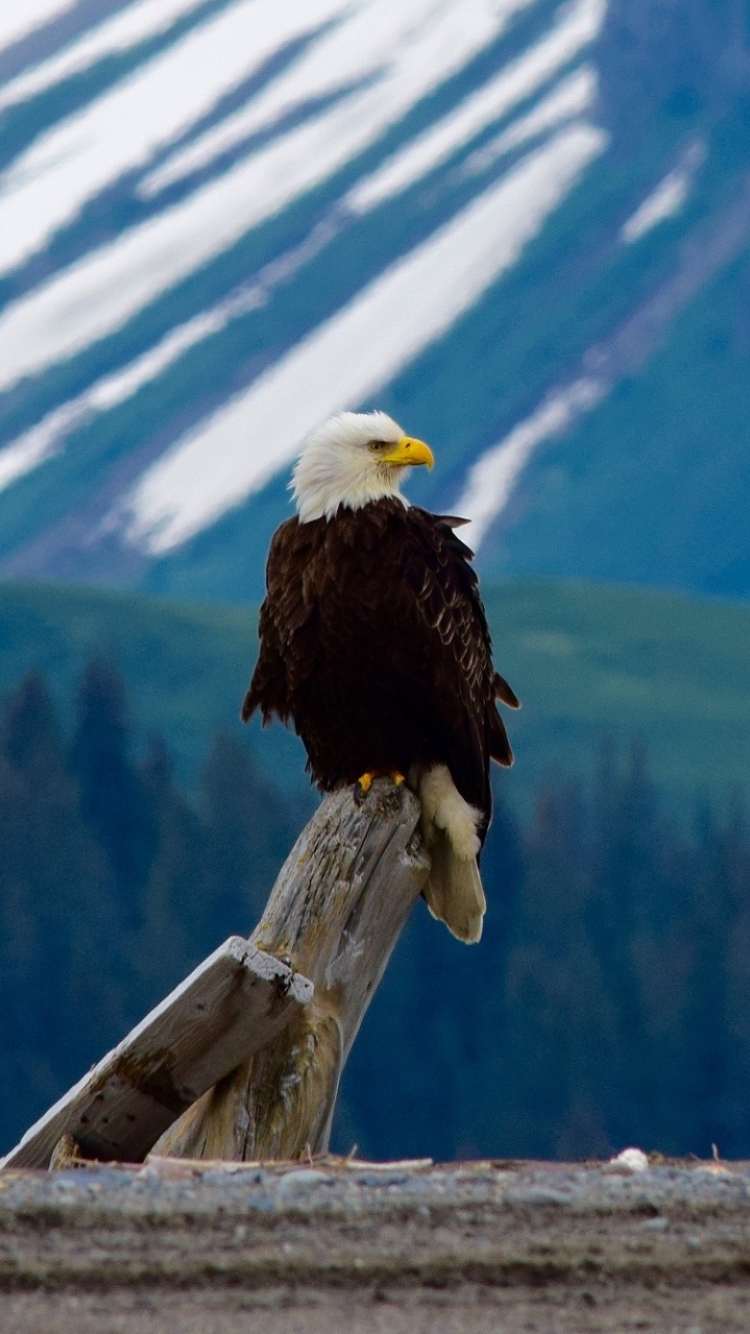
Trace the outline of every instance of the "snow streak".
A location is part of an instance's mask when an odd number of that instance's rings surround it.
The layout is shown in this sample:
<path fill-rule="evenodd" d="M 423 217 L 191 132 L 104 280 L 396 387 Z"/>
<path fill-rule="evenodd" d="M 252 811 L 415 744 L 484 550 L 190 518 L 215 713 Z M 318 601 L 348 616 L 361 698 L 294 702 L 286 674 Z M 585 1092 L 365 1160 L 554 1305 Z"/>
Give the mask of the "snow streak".
<path fill-rule="evenodd" d="M 682 153 L 678 162 L 626 221 L 621 230 L 621 240 L 628 245 L 639 240 L 662 222 L 680 213 L 690 193 L 694 178 L 706 157 L 706 144 L 700 138 L 689 144 Z"/>
<path fill-rule="evenodd" d="M 677 170 L 669 173 L 623 225 L 621 235 L 623 241 L 627 244 L 631 244 L 640 239 L 660 223 L 680 212 L 688 196 L 691 181 L 689 173 L 683 170 Z"/>
<path fill-rule="evenodd" d="M 500 33 L 512 16 L 537 0 L 499 0 L 494 6 L 483 0 L 449 0 L 449 4 L 436 4 L 434 0 L 371 0 L 318 42 L 248 107 L 227 118 L 144 180 L 141 191 L 148 196 L 211 164 L 219 156 L 299 107 L 337 91 L 341 92 L 367 80 L 375 79 L 375 94 L 390 101 L 406 75 L 416 78 L 420 97 Z M 367 109 L 373 100 L 372 91 L 360 104 Z M 459 43 L 452 58 L 450 49 L 453 39 Z M 412 97 L 405 102 L 404 110 L 418 98 Z M 380 129 L 393 118 L 386 116 Z M 436 60 L 435 69 L 430 69 L 430 60 Z"/>
<path fill-rule="evenodd" d="M 605 12 L 604 0 L 580 0 L 571 8 L 565 5 L 553 30 L 526 53 L 501 70 L 499 74 L 474 94 L 468 97 L 452 112 L 385 162 L 383 166 L 350 192 L 346 202 L 355 212 L 364 212 L 403 191 L 447 159 L 471 139 L 535 92 L 598 35 Z"/>
<path fill-rule="evenodd" d="M 393 53 L 392 65 L 381 79 L 360 93 L 351 95 L 329 110 L 311 118 L 176 205 L 133 228 L 48 281 L 0 314 L 0 391 L 55 362 L 71 356 L 117 329 L 146 305 L 240 239 L 247 232 L 326 179 L 376 139 L 434 87 L 459 68 L 498 32 L 504 20 L 487 0 L 454 0 L 440 6 L 434 19 Z M 24 240 L 15 233 L 9 244 L 21 246 Z M 96 151 L 106 157 L 106 145 L 97 141 Z M 249 0 L 253 4 L 277 4 L 277 0 Z M 46 225 L 43 219 L 36 219 L 37 230 Z M 305 0 L 305 13 L 309 13 L 311 0 Z"/>
<path fill-rule="evenodd" d="M 468 541 L 477 552 L 490 528 L 506 507 L 522 471 L 540 444 L 570 428 L 578 417 L 598 404 L 606 392 L 606 387 L 595 379 L 582 378 L 556 393 L 528 418 L 517 426 L 497 445 L 486 451 L 469 472 L 465 488 L 455 505 L 455 512 L 471 520 Z"/>
<path fill-rule="evenodd" d="M 64 12 L 74 8 L 76 0 L 6 0 L 0 7 L 0 49 L 10 46 L 51 21 Z"/>
<path fill-rule="evenodd" d="M 244 390 L 176 442 L 114 506 L 104 526 L 155 557 L 174 549 L 264 486 L 292 458 L 305 434 L 335 409 L 366 403 L 447 332 L 514 263 L 605 145 L 604 133 L 588 122 L 598 90 L 594 67 L 581 63 L 601 30 L 607 0 L 570 0 L 537 24 L 532 44 L 467 91 L 454 84 L 454 104 L 418 134 L 409 134 L 409 114 L 539 4 L 538 0 L 234 0 L 207 14 L 201 0 L 134 0 L 86 26 L 0 87 L 0 112 L 27 104 L 104 61 L 159 38 L 160 49 L 72 114 L 62 113 L 0 172 L 0 276 L 31 285 L 0 311 L 0 394 L 12 389 L 23 406 L 34 402 L 35 377 L 59 366 L 57 384 L 66 385 L 64 362 L 88 351 L 259 227 L 315 191 L 306 235 L 239 283 L 229 297 L 192 307 L 151 347 L 135 325 L 132 359 L 68 390 L 0 453 L 0 493 L 60 452 L 67 438 L 162 376 L 191 349 L 270 300 L 275 289 L 330 246 L 347 230 L 447 164 L 455 168 L 434 181 L 434 195 L 451 210 L 452 190 L 484 190 L 433 233 L 378 273 L 335 313 L 303 336 L 289 328 L 290 349 Z M 583 380 L 560 391 L 473 466 L 461 503 L 473 517 L 475 541 L 482 539 L 536 446 L 587 408 L 593 382 Z M 0 49 L 73 8 L 64 0 L 0 4 Z M 638 239 L 675 204 L 675 182 L 688 182 L 692 168 L 685 157 L 623 229 L 623 241 Z M 53 238 L 71 225 L 88 249 L 62 268 Z M 121 206 L 127 220 L 116 236 L 96 230 L 100 199 L 110 228 Z M 384 157 L 379 143 L 396 130 L 403 145 Z M 46 97 L 39 113 L 54 115 L 54 100 Z M 369 154 L 367 175 L 356 167 L 364 152 Z M 506 154 L 526 155 L 499 167 Z"/>
<path fill-rule="evenodd" d="M 56 230 L 75 219 L 85 203 L 124 174 L 141 166 L 212 109 L 219 99 L 258 68 L 288 40 L 312 30 L 342 9 L 340 0 L 241 0 L 199 26 L 95 101 L 45 133 L 0 176 L 3 216 L 0 232 L 0 273 L 10 271 L 45 246 Z"/>
<path fill-rule="evenodd" d="M 171 450 L 143 476 L 130 498 L 125 515 L 112 515 L 112 523 L 124 523 L 129 540 L 155 556 L 179 545 L 264 485 L 295 453 L 305 435 L 333 410 L 362 403 L 440 336 L 475 302 L 484 290 L 516 262 L 523 249 L 604 145 L 605 135 L 595 127 L 578 125 L 562 131 L 526 158 L 436 234 L 390 268 L 340 312 L 303 341 L 243 393 Z"/>
<path fill-rule="evenodd" d="M 584 66 L 567 78 L 560 81 L 549 95 L 541 100 L 528 115 L 517 118 L 507 129 L 469 157 L 460 173 L 464 177 L 481 174 L 510 152 L 554 129 L 564 122 L 581 116 L 593 106 L 597 90 L 597 75 L 591 66 Z"/>
<path fill-rule="evenodd" d="M 0 88 L 0 111 L 30 99 L 51 88 L 62 81 L 82 72 L 106 57 L 124 52 L 142 42 L 166 32 L 177 19 L 197 8 L 202 0 L 141 0 L 103 21 L 71 43 L 62 51 L 12 79 Z"/>

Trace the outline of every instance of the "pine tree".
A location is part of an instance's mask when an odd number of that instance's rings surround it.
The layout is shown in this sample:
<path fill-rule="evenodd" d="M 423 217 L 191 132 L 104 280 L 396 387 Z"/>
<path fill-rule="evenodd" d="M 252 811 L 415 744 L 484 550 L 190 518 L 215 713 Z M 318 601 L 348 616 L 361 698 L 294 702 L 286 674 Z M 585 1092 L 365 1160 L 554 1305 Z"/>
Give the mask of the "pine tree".
<path fill-rule="evenodd" d="M 528 1152 L 526 1145 L 533 1144 L 535 1152 L 550 1156 L 571 1156 L 608 1151 L 610 1144 L 600 1086 L 611 1038 L 612 1016 L 605 978 L 589 938 L 592 892 L 587 811 L 583 796 L 577 784 L 563 781 L 541 792 L 525 842 L 526 871 L 514 945 L 503 990 L 508 1013 L 508 1097 L 504 1134 L 511 1153 Z"/>
<path fill-rule="evenodd" d="M 142 1008 L 156 1003 L 207 955 L 213 943 L 206 931 L 206 923 L 210 916 L 204 862 L 203 835 L 199 820 L 176 786 L 169 756 L 162 739 L 153 737 L 140 773 L 157 833 L 157 848 L 143 896 L 142 923 L 134 939 L 131 964 L 138 1002 Z"/>
<path fill-rule="evenodd" d="M 594 885 L 593 940 L 617 1018 L 611 1051 L 606 1103 L 608 1127 L 615 1146 L 630 1141 L 657 1145 L 665 1152 L 677 1152 L 680 1135 L 689 1142 L 694 1134 L 689 1122 L 689 1048 L 685 1042 L 685 1029 L 690 1003 L 690 956 L 695 928 L 693 907 L 694 857 L 682 834 L 663 814 L 648 766 L 645 747 L 640 740 L 633 743 L 625 766 L 621 771 L 611 750 L 600 764 L 594 807 L 593 881 Z M 675 1107 L 683 1106 L 681 1119 L 676 1118 Z"/>
<path fill-rule="evenodd" d="M 727 1154 L 743 1152 L 742 1145 L 747 1143 L 745 1128 L 748 1082 L 750 1075 L 750 1028 L 746 1008 L 750 995 L 747 949 L 750 945 L 750 847 L 744 803 L 739 793 L 734 794 L 722 819 L 705 806 L 697 821 L 699 860 L 696 877 L 695 944 L 693 952 L 692 1002 L 689 1017 L 689 1038 L 692 1055 L 691 1097 L 697 1112 L 697 1140 L 703 1152 L 714 1142 Z"/>
<path fill-rule="evenodd" d="M 489 903 L 480 945 L 467 950 L 429 916 L 424 903 L 418 903 L 395 950 L 383 984 L 375 996 L 345 1070 L 342 1090 L 347 1109 L 349 1144 L 354 1130 L 362 1151 L 374 1156 L 431 1154 L 438 1158 L 492 1151 L 502 1144 L 502 1106 L 508 1095 L 509 1070 L 504 1042 L 508 1024 L 514 1021 L 504 1005 L 504 977 L 524 875 L 520 832 L 509 807 L 497 796 L 493 823 L 482 857 L 482 875 Z M 342 1151 L 350 1145 L 337 1141 Z"/>
<path fill-rule="evenodd" d="M 747 1112 L 750 1083 L 750 833 L 746 804 L 740 792 L 733 795 L 724 827 L 723 857 L 731 905 L 721 966 L 725 982 L 723 1031 L 725 1082 L 723 1099 L 717 1110 L 716 1142 L 727 1156 L 747 1157 L 750 1140 Z"/>
<path fill-rule="evenodd" d="M 202 808 L 208 898 L 205 931 L 213 946 L 232 933 L 248 934 L 260 916 L 277 874 L 292 845 L 297 831 L 279 796 L 260 774 L 246 745 L 230 732 L 218 732 L 214 738 L 203 775 L 202 788 Z"/>
<path fill-rule="evenodd" d="M 141 899 L 156 851 L 158 835 L 143 781 L 131 759 L 132 733 L 122 680 L 112 664 L 102 657 L 95 657 L 89 662 L 80 685 L 77 702 L 77 721 L 70 752 L 70 766 L 79 784 L 82 813 L 106 853 L 119 892 L 124 924 L 132 931 L 139 927 L 142 908 Z"/>
<path fill-rule="evenodd" d="M 40 675 L 32 674 L 21 683 L 6 707 L 0 731 L 0 965 L 3 1023 L 0 1033 L 6 1087 L 14 1087 L 14 1103 L 4 1102 L 0 1132 L 9 1142 L 28 1119 L 75 1079 L 122 1032 L 122 998 L 111 950 L 116 947 L 119 927 L 107 864 L 81 819 L 76 785 L 67 771 L 57 715 Z"/>

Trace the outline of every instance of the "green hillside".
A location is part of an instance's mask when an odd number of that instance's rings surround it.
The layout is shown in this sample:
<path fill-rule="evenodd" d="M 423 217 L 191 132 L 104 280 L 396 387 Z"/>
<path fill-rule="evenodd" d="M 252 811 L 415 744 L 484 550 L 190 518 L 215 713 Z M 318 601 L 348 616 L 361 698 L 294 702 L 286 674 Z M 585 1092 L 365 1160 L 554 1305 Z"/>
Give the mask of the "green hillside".
<path fill-rule="evenodd" d="M 627 742 L 636 735 L 646 740 L 655 777 L 676 795 L 690 797 L 700 788 L 719 794 L 750 779 L 750 609 L 742 605 L 625 587 L 518 581 L 486 591 L 497 660 L 523 699 L 524 709 L 511 723 L 518 762 L 511 778 L 524 790 L 529 780 L 534 787 L 550 768 L 588 774 L 598 739 L 604 730 Z"/>
<path fill-rule="evenodd" d="M 191 606 L 135 595 L 55 585 L 0 584 L 0 692 L 5 692 L 31 667 L 43 670 L 62 709 L 68 709 L 74 688 L 89 655 L 100 652 L 114 659 L 126 680 L 139 740 L 158 732 L 165 737 L 180 774 L 191 781 L 206 754 L 209 738 L 217 728 L 241 729 L 239 709 L 254 660 L 256 640 L 256 609 Z M 297 740 L 279 726 L 260 740 L 255 732 L 255 749 L 281 785 L 307 783 L 303 776 L 304 754 Z"/>
<path fill-rule="evenodd" d="M 518 762 L 504 784 L 510 798 L 523 803 L 547 776 L 589 774 L 602 731 L 610 731 L 626 745 L 635 734 L 647 740 L 655 777 L 677 797 L 691 797 L 699 788 L 721 794 L 750 775 L 750 610 L 742 605 L 694 600 L 665 593 L 599 585 L 514 582 L 485 589 L 498 664 L 523 699 L 523 710 L 508 720 Z M 255 653 L 255 611 L 232 608 L 183 605 L 137 595 L 24 583 L 0 585 L 0 691 L 5 692 L 32 666 L 44 670 L 61 705 L 68 708 L 73 686 L 91 652 L 113 653 L 127 681 L 140 740 L 156 730 L 165 736 L 182 774 L 192 779 L 216 727 L 239 729 L 238 709 Z M 282 787 L 298 791 L 307 784 L 300 745 L 278 724 L 265 733 L 252 726 L 248 740 L 261 763 Z"/>

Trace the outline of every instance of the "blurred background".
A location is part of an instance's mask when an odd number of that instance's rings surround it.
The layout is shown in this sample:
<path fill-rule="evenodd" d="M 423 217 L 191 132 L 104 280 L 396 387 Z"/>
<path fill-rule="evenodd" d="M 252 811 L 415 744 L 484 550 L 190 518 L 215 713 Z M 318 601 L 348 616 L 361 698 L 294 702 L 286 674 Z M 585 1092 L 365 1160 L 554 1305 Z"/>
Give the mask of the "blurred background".
<path fill-rule="evenodd" d="M 305 433 L 338 408 L 381 407 L 435 448 L 436 470 L 409 483 L 415 502 L 469 517 L 499 665 L 525 704 L 509 722 L 517 766 L 496 778 L 497 814 L 482 864 L 490 904 L 481 946 L 461 947 L 418 906 L 368 1016 L 344 1079 L 334 1147 L 370 1155 L 597 1156 L 634 1142 L 661 1153 L 750 1155 L 750 523 L 750 7 L 745 0 L 35 0 L 0 7 L 0 1148 L 4 1148 L 224 937 L 251 930 L 286 852 L 315 805 L 298 742 L 279 728 L 242 730 L 236 716 L 256 652 L 256 621 L 269 535 L 289 511 L 288 468 Z"/>

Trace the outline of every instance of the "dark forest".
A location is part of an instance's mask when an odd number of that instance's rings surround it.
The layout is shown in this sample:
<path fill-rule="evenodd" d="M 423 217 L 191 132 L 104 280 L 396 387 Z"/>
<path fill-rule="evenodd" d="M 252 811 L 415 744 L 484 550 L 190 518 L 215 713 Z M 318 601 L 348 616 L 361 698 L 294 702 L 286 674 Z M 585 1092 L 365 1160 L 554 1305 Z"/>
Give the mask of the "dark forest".
<path fill-rule="evenodd" d="M 532 814 L 521 817 L 500 801 L 482 862 L 489 907 L 481 945 L 462 947 L 419 906 L 402 938 L 349 1061 L 337 1115 L 334 1148 L 382 1157 L 402 1155 L 581 1158 L 603 1156 L 632 1143 L 667 1154 L 750 1156 L 750 847 L 742 794 L 729 795 L 721 811 L 697 799 L 693 822 L 676 821 L 649 775 L 647 753 L 637 741 L 623 757 L 605 738 L 587 776 L 556 779 L 539 791 Z M 48 685 L 38 673 L 26 677 L 4 703 L 0 734 L 0 1151 L 9 1148 L 21 1132 L 226 936 L 250 931 L 309 808 L 290 808 L 263 774 L 238 730 L 214 736 L 196 792 L 186 793 L 175 779 L 164 743 L 155 735 L 139 757 L 123 683 L 110 662 L 92 659 L 77 690 L 69 735 Z"/>

